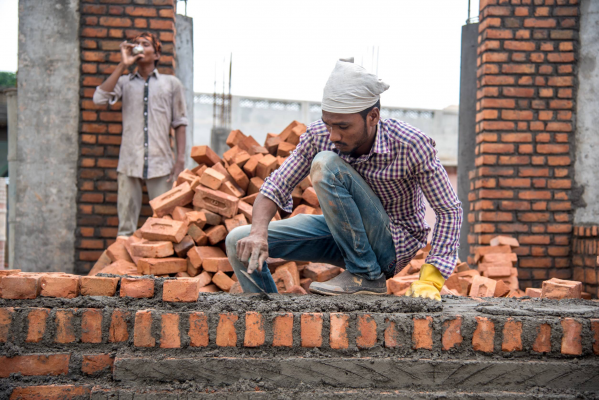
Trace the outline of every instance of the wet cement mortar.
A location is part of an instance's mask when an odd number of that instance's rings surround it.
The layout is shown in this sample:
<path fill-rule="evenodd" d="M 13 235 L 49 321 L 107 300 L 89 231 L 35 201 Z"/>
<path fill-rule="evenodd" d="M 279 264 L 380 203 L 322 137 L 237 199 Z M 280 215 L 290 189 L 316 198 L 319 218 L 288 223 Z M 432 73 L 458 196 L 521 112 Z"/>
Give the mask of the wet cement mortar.
<path fill-rule="evenodd" d="M 562 360 L 569 363 L 590 362 L 594 368 L 599 368 L 598 358 L 590 353 L 592 337 L 589 318 L 599 318 L 599 302 L 582 300 L 512 299 L 489 299 L 481 300 L 444 296 L 442 302 L 389 296 L 337 296 L 333 297 L 285 295 L 271 295 L 270 300 L 258 295 L 201 294 L 196 303 L 177 303 L 163 302 L 161 296 L 163 279 L 156 279 L 155 297 L 151 299 L 135 299 L 115 297 L 79 297 L 72 299 L 38 298 L 34 300 L 0 300 L 0 307 L 15 307 L 8 343 L 0 344 L 0 354 L 9 357 L 24 354 L 71 352 L 68 375 L 57 377 L 26 377 L 16 373 L 7 379 L 0 379 L 0 400 L 15 387 L 36 384 L 87 384 L 125 390 L 130 384 L 113 381 L 110 371 L 106 370 L 90 377 L 80 373 L 83 354 L 109 353 L 118 358 L 147 357 L 158 360 L 174 357 L 190 358 L 201 357 L 234 357 L 251 362 L 251 358 L 284 359 L 295 357 L 320 359 L 369 357 L 373 358 L 406 357 L 412 359 L 453 360 L 457 359 L 505 362 L 518 359 L 546 361 Z M 161 384 L 157 389 L 177 390 L 183 393 L 243 393 L 264 390 L 272 394 L 272 398 L 311 398 L 310 393 L 317 397 L 335 398 L 334 388 L 306 385 L 306 390 L 283 390 L 268 386 L 268 382 L 241 379 L 235 385 L 211 386 L 194 382 L 176 382 Z M 294 313 L 294 348 L 243 348 L 244 332 L 244 314 L 247 310 L 261 312 L 265 321 L 266 343 L 272 342 L 272 324 L 275 317 L 284 313 Z M 489 355 L 471 351 L 466 345 L 447 351 L 441 351 L 442 324 L 457 315 L 463 316 L 462 333 L 463 337 L 471 337 L 476 327 L 475 316 L 484 316 L 495 323 L 495 352 Z M 506 353 L 501 351 L 502 330 L 507 317 L 523 323 L 522 345 L 524 349 L 530 349 L 536 337 L 536 327 L 543 322 L 552 327 L 552 354 L 546 355 L 527 351 Z M 559 354 L 562 334 L 561 320 L 565 317 L 575 318 L 583 323 L 582 331 L 584 354 L 575 358 Z M 308 312 L 323 313 L 322 348 L 301 348 L 299 341 L 300 321 L 299 314 Z M 81 343 L 80 320 L 85 308 L 103 309 L 103 336 L 101 344 Z M 153 314 L 152 334 L 156 341 L 156 347 L 139 349 L 133 346 L 133 323 L 136 310 L 151 310 Z M 180 313 L 181 349 L 160 349 L 160 314 L 173 312 Z M 350 322 L 348 332 L 349 348 L 344 350 L 329 349 L 329 312 L 350 313 Z M 210 345 L 204 348 L 190 348 L 187 332 L 190 312 L 205 312 L 209 317 Z M 233 313 L 239 316 L 236 326 L 238 335 L 236 348 L 224 348 L 215 346 L 216 329 L 220 313 Z M 433 316 L 433 350 L 413 350 L 411 339 L 413 318 Z M 58 309 L 73 309 L 76 343 L 66 345 L 53 343 L 56 331 L 55 316 Z M 358 336 L 355 321 L 358 315 L 371 315 L 377 323 L 377 346 L 367 350 L 356 348 L 355 340 Z M 42 342 L 38 343 L 25 343 L 28 327 L 27 315 L 31 308 L 51 308 Z M 121 343 L 108 343 L 107 333 L 112 313 L 116 309 L 128 311 L 129 340 Z M 598 393 L 579 392 L 572 388 L 537 393 L 527 392 L 530 398 L 598 398 Z M 396 323 L 401 346 L 395 349 L 383 348 L 384 330 L 391 320 Z M 422 391 L 422 398 L 452 398 L 439 393 L 429 396 Z M 479 398 L 505 398 L 500 393 Z M 378 394 L 374 394 L 359 398 L 379 398 Z M 128 398 L 129 394 L 123 392 L 118 398 Z"/>

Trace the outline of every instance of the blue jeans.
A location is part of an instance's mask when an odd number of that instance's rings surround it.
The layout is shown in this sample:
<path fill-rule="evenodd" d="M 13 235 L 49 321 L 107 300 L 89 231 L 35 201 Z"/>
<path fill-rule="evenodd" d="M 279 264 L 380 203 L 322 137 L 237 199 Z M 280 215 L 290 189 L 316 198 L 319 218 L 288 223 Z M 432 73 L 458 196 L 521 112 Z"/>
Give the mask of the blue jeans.
<path fill-rule="evenodd" d="M 270 222 L 268 229 L 268 245 L 270 257 L 294 261 L 305 261 L 331 264 L 342 267 L 348 271 L 371 280 L 379 278 L 382 273 L 389 275 L 393 273 L 394 263 L 396 256 L 389 225 L 390 220 L 379 199 L 360 175 L 334 152 L 326 151 L 317 154 L 312 162 L 310 176 L 324 215 L 300 215 L 284 220 Z M 246 266 L 237 258 L 236 243 L 250 234 L 250 225 L 235 228 L 226 238 L 226 247 L 229 260 L 245 293 L 255 293 L 259 290 L 239 271 L 246 270 Z M 252 278 L 267 292 L 276 294 L 277 288 L 265 262 L 261 271 L 253 271 Z"/>

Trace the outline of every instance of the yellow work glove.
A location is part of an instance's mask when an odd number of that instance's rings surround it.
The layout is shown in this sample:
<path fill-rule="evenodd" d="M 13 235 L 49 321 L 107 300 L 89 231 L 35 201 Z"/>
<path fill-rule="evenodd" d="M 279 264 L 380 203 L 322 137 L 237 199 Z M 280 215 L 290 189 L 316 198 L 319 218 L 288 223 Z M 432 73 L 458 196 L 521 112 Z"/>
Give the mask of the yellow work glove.
<path fill-rule="evenodd" d="M 439 301 L 441 300 L 440 291 L 444 284 L 445 280 L 437 268 L 430 264 L 423 264 L 420 271 L 419 279 L 412 283 L 405 296 L 412 297 L 416 297 L 434 299 Z"/>

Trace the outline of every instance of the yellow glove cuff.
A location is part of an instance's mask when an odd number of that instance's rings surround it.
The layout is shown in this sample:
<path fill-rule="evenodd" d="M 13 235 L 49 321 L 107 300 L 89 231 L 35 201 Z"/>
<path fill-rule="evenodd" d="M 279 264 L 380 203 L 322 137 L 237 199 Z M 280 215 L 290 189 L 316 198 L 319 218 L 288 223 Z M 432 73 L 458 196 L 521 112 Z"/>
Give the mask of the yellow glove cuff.
<path fill-rule="evenodd" d="M 438 269 L 434 266 L 430 264 L 423 264 L 420 270 L 419 281 L 426 281 L 431 283 L 440 291 L 444 284 L 445 280 Z"/>

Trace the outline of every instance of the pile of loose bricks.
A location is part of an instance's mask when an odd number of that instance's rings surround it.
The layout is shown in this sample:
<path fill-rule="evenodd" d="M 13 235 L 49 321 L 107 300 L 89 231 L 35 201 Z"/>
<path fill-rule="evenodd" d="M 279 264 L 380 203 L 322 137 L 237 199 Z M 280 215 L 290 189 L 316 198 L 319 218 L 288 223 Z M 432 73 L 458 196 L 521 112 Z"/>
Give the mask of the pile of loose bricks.
<path fill-rule="evenodd" d="M 247 136 L 238 130 L 231 131 L 225 143 L 231 148 L 220 157 L 207 146 L 192 147 L 191 158 L 199 164 L 192 170 L 185 170 L 178 177 L 172 189 L 149 202 L 154 213 L 132 237 L 120 237 L 106 249 L 88 275 L 94 276 L 100 273 L 133 277 L 138 276 L 173 277 L 180 281 L 175 283 L 186 290 L 172 294 L 186 301 L 197 301 L 198 293 L 223 291 L 233 293 L 241 293 L 242 289 L 237 281 L 225 252 L 225 238 L 234 228 L 252 223 L 253 204 L 265 179 L 280 166 L 295 148 L 306 129 L 304 124 L 294 121 L 278 135 L 269 134 L 263 147 L 251 136 Z M 288 262 L 269 258 L 268 263 L 280 293 L 307 294 L 312 281 L 327 281 L 341 272 L 340 268 L 329 264 Z M 292 193 L 294 209 L 287 219 L 299 214 L 321 214 L 318 199 L 308 176 Z M 133 297 L 146 296 L 148 291 L 137 292 L 133 287 L 145 288 L 144 283 L 131 279 L 126 279 L 124 295 Z M 273 220 L 280 220 L 281 216 L 278 211 Z"/>
<path fill-rule="evenodd" d="M 474 260 L 477 264 L 477 269 L 470 269 L 469 263 L 458 261 L 453 273 L 446 281 L 441 291 L 441 295 L 467 296 L 476 298 L 499 297 L 538 297 L 554 299 L 591 299 L 591 294 L 582 292 L 582 282 L 554 278 L 544 281 L 541 288 L 528 288 L 523 292 L 519 287 L 517 263 L 518 257 L 514 250 L 520 245 L 515 238 L 506 236 L 496 236 L 490 240 L 490 246 L 479 246 L 475 251 Z M 424 263 L 430 249 L 430 244 L 420 250 L 405 268 L 387 281 L 388 294 L 401 296 L 406 293 L 412 282 L 418 280 L 420 269 Z"/>

